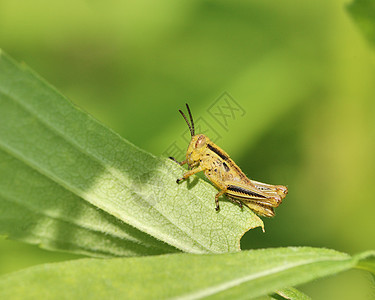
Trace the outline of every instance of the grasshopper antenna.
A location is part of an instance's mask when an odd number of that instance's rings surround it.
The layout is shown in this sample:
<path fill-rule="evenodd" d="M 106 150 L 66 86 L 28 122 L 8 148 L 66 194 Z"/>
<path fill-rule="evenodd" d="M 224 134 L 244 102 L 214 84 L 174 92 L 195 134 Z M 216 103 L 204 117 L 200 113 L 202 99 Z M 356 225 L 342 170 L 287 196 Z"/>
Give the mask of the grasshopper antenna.
<path fill-rule="evenodd" d="M 192 127 L 190 124 L 187 118 L 184 113 L 180 110 L 179 111 L 185 120 L 188 126 L 191 133 L 191 136 L 194 136 L 194 126 L 190 110 L 188 105 L 186 103 L 186 105 L 188 109 L 189 115 L 192 122 Z"/>
<path fill-rule="evenodd" d="M 192 136 L 196 135 L 195 134 L 195 130 L 194 123 L 190 109 L 187 103 L 186 104 L 186 105 L 189 115 L 191 122 L 192 132 Z"/>

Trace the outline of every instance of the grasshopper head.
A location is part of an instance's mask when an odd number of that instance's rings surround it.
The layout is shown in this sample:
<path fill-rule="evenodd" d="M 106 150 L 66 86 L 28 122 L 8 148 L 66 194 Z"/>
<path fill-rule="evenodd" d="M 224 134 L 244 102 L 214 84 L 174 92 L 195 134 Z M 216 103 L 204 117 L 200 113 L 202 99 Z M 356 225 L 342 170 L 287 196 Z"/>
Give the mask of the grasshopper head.
<path fill-rule="evenodd" d="M 194 124 L 191 112 L 189 107 L 187 103 L 186 105 L 190 119 L 190 124 L 184 113 L 180 110 L 179 111 L 185 120 L 189 128 L 191 135 L 192 138 L 188 147 L 186 155 L 186 159 L 189 166 L 191 168 L 197 165 L 199 165 L 198 164 L 203 153 L 207 146 L 207 142 L 209 141 L 209 138 L 203 134 L 195 135 L 195 131 Z"/>
<path fill-rule="evenodd" d="M 198 165 L 199 162 L 202 156 L 202 155 L 207 147 L 207 143 L 209 140 L 209 138 L 203 134 L 199 134 L 201 135 L 193 135 L 187 150 L 186 157 L 187 162 L 190 168 L 194 167 L 194 166 Z"/>

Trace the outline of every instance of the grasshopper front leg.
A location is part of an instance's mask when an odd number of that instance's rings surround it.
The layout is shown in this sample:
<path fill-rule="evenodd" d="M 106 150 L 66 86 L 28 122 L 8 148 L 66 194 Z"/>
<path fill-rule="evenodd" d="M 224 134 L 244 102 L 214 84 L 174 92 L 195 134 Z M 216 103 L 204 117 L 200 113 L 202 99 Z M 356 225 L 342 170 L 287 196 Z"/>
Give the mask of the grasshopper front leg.
<path fill-rule="evenodd" d="M 176 182 L 179 183 L 183 180 L 184 180 L 193 175 L 199 172 L 204 171 L 204 167 L 200 166 L 199 166 L 195 168 L 191 170 L 190 170 L 184 174 L 182 178 L 177 179 Z"/>
<path fill-rule="evenodd" d="M 181 161 L 183 162 L 179 162 L 175 159 L 177 158 L 171 157 L 168 158 L 172 160 L 175 162 L 180 165 L 185 165 L 183 164 L 187 163 L 187 160 Z"/>

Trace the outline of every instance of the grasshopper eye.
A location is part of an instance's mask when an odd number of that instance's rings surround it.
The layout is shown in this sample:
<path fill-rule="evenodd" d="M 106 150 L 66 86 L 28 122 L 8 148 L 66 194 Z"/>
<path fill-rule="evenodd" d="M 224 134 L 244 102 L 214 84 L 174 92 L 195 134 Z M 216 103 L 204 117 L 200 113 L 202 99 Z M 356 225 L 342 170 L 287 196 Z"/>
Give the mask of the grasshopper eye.
<path fill-rule="evenodd" d="M 195 148 L 199 148 L 203 147 L 206 143 L 206 137 L 204 135 L 200 135 L 197 140 L 195 146 Z"/>

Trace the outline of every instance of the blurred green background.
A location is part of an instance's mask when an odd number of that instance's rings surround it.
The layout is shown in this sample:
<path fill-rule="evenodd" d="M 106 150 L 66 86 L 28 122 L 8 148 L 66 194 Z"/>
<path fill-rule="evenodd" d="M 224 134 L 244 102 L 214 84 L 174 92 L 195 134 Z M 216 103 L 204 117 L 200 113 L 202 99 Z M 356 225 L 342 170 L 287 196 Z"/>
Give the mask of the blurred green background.
<path fill-rule="evenodd" d="M 250 178 L 268 183 L 288 185 L 289 194 L 277 211 L 275 219 L 265 219 L 266 234 L 257 229 L 246 234 L 242 241 L 242 249 L 285 246 L 309 246 L 326 247 L 353 254 L 364 250 L 375 249 L 374 222 L 375 201 L 373 194 L 375 175 L 375 77 L 374 54 L 345 9 L 346 1 L 287 0 L 283 1 L 114 1 L 28 1 L 0 0 L 0 47 L 16 59 L 24 62 L 40 74 L 76 104 L 136 145 L 156 155 L 165 156 L 174 141 L 185 150 L 186 145 L 181 136 L 188 128 L 177 111 L 188 101 L 196 119 L 200 118 L 210 125 L 220 137 L 216 142 L 228 152 Z M 370 299 L 375 293 L 369 279 L 362 272 L 353 271 L 306 285 L 300 289 L 317 299 Z M 0 275 L 36 264 L 75 258 L 79 256 L 51 252 L 2 238 L 0 242 Z M 219 109 L 224 91 L 231 96 L 244 113 L 232 115 L 225 129 L 211 116 L 209 108 Z"/>

